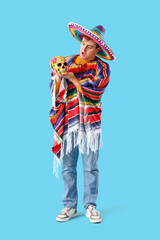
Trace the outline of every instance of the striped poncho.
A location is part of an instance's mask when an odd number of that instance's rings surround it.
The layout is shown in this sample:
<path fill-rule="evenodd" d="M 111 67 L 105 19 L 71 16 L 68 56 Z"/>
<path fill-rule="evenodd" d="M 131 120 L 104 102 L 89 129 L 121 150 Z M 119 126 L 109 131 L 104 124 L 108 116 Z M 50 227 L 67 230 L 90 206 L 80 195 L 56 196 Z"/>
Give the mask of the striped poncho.
<path fill-rule="evenodd" d="M 87 153 L 89 153 L 89 149 L 95 151 L 99 149 L 101 144 L 101 111 L 102 96 L 108 84 L 110 75 L 110 68 L 108 64 L 97 57 L 95 57 L 95 61 L 87 62 L 81 59 L 79 55 L 75 55 L 70 57 L 65 57 L 68 65 L 68 72 L 73 72 L 75 76 L 80 82 L 77 88 L 72 82 L 67 79 L 62 78 L 59 89 L 59 93 L 56 93 L 56 87 L 55 76 L 52 75 L 50 86 L 50 89 L 52 97 L 52 105 L 51 110 L 49 115 L 51 124 L 52 124 L 55 131 L 54 135 L 52 152 L 53 151 L 58 162 L 62 160 L 64 153 L 64 143 L 66 142 L 67 147 L 65 149 L 66 153 L 70 152 L 74 147 L 78 145 L 80 152 L 84 153 L 84 149 L 87 145 Z M 74 138 L 70 136 L 74 133 Z"/>

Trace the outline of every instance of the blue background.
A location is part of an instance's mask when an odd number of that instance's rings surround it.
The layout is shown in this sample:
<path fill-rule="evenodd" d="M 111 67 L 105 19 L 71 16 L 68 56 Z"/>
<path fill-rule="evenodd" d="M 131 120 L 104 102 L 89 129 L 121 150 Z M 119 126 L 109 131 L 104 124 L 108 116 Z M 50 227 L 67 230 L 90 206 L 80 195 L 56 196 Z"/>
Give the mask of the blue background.
<path fill-rule="evenodd" d="M 159 7 L 158 0 L 146 1 L 142 0 L 129 1 L 125 0 L 117 1 L 71 1 L 16 1 L 1 2 L 0 7 L 1 36 L 0 41 L 0 99 L 1 125 L 0 177 L 1 191 L 0 203 L 1 229 L 0 234 L 1 239 L 62 239 L 66 238 L 71 239 L 98 239 L 120 240 L 143 239 L 160 239 L 159 229 L 159 181 L 159 162 L 160 158 L 159 149 L 160 135 L 159 120 L 159 80 L 159 44 L 160 40 L 159 33 Z M 83 176 L 81 158 L 78 163 L 79 217 L 63 224 L 55 222 L 55 218 L 62 208 L 62 180 L 60 174 L 57 180 L 52 173 L 53 155 L 51 151 L 53 136 L 53 130 L 48 116 L 51 105 L 51 98 L 49 90 L 50 76 L 50 69 L 49 62 L 52 57 L 58 55 L 65 56 L 79 53 L 80 44 L 71 35 L 66 25 L 70 22 L 76 22 L 89 29 L 100 24 L 104 26 L 106 30 L 104 39 L 115 53 L 117 57 L 116 61 L 110 62 L 111 72 L 110 82 L 103 96 L 102 113 L 102 126 L 104 147 L 101 149 L 99 162 L 100 176 L 99 194 L 97 204 L 103 218 L 103 223 L 96 225 L 90 223 L 88 219 L 84 216 L 85 212 L 82 205 L 83 191 Z"/>

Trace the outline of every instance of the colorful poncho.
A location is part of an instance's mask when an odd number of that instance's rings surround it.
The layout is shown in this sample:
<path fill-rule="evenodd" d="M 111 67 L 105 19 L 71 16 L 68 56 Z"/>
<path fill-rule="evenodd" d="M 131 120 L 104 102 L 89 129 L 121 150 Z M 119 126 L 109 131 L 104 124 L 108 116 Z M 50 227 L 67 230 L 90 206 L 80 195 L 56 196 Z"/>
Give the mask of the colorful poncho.
<path fill-rule="evenodd" d="M 68 72 L 73 72 L 75 76 L 79 81 L 79 84 L 77 88 L 69 79 L 62 78 L 59 89 L 59 91 L 56 95 L 56 87 L 55 76 L 51 77 L 50 89 L 52 97 L 52 107 L 50 113 L 50 121 L 55 131 L 54 135 L 52 152 L 53 151 L 56 157 L 57 162 L 61 162 L 64 155 L 64 144 L 66 141 L 67 147 L 65 148 L 66 154 L 71 151 L 74 147 L 78 145 L 81 153 L 84 153 L 85 146 L 87 146 L 87 153 L 89 153 L 89 149 L 95 151 L 99 149 L 101 145 L 101 111 L 102 96 L 108 84 L 110 75 L 110 68 L 108 64 L 96 56 L 94 61 L 88 62 L 82 60 L 79 55 L 75 55 L 67 58 Z M 74 133 L 74 139 L 70 136 Z"/>

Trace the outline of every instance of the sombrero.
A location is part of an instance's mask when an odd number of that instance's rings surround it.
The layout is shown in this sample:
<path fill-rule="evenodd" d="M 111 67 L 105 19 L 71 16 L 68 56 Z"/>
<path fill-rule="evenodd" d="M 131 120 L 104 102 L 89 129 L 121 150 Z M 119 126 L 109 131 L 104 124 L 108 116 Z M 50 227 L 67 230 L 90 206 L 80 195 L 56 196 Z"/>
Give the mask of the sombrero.
<path fill-rule="evenodd" d="M 80 42 L 82 41 L 83 35 L 85 35 L 87 36 L 96 42 L 101 48 L 101 49 L 97 54 L 98 56 L 107 60 L 115 60 L 116 58 L 115 54 L 113 52 L 107 45 L 103 39 L 103 38 L 105 31 L 104 27 L 100 25 L 99 25 L 95 27 L 91 30 L 89 30 L 78 24 L 73 22 L 68 23 L 69 29 L 73 36 L 74 37 Z"/>

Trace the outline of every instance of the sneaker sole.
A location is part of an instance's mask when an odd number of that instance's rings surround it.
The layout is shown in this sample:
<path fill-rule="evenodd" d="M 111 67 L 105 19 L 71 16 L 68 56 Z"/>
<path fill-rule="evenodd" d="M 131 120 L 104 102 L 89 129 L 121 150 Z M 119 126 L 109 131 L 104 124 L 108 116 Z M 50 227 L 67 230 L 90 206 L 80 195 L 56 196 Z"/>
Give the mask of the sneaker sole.
<path fill-rule="evenodd" d="M 86 212 L 86 217 L 88 217 L 91 223 L 101 223 L 103 221 L 100 219 L 91 219 L 87 214 Z"/>
<path fill-rule="evenodd" d="M 77 216 L 79 214 L 77 213 L 73 214 L 74 215 L 67 217 L 69 218 L 62 218 L 56 217 L 56 221 L 60 222 L 64 222 L 68 221 L 72 218 Z"/>

